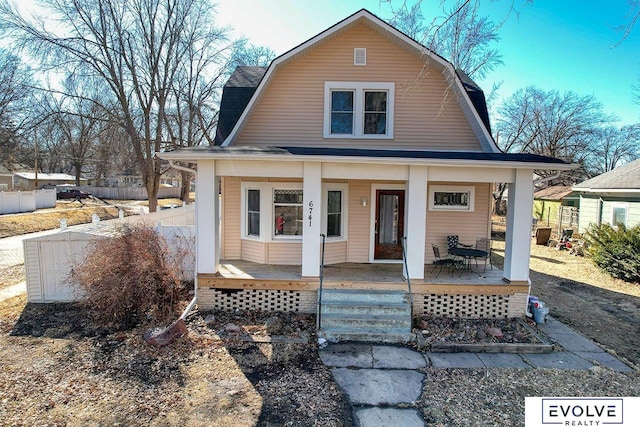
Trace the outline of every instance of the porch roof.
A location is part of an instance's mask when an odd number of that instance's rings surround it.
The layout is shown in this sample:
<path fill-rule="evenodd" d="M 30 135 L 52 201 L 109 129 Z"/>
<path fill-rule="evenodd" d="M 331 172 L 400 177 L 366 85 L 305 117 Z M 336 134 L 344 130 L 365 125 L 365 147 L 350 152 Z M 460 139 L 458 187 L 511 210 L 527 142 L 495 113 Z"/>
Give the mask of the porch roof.
<path fill-rule="evenodd" d="M 211 147 L 192 147 L 157 153 L 160 158 L 171 160 L 185 160 L 189 161 L 218 159 L 296 161 L 316 161 L 321 160 L 337 162 L 387 163 L 396 164 L 466 164 L 470 166 L 519 167 L 530 169 L 542 169 L 565 170 L 572 169 L 576 166 L 559 159 L 533 154 L 459 151 L 409 150 L 377 149 L 310 147 L 230 146 L 213 146 Z"/>

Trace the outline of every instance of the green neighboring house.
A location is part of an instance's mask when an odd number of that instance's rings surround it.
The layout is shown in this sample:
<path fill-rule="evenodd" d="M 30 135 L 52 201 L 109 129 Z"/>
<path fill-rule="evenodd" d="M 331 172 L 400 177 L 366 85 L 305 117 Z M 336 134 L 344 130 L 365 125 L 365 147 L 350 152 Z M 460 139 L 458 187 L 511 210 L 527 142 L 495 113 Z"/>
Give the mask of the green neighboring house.
<path fill-rule="evenodd" d="M 640 159 L 629 163 L 573 186 L 573 191 L 579 195 L 580 203 L 579 233 L 584 233 L 590 224 L 600 224 L 605 223 L 613 225 L 620 223 L 630 227 L 640 223 Z"/>

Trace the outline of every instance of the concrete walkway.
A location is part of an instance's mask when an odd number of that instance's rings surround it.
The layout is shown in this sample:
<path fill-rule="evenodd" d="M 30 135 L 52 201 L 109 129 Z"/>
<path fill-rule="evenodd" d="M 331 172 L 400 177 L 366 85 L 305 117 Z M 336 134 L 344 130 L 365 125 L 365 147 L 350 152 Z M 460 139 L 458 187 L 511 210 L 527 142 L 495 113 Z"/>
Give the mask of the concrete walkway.
<path fill-rule="evenodd" d="M 23 281 L 18 283 L 0 290 L 0 302 L 4 301 L 24 293 L 26 293 L 26 283 L 27 282 Z"/>
<path fill-rule="evenodd" d="M 549 368 L 585 370 L 598 365 L 622 372 L 631 372 L 631 368 L 567 326 L 549 316 L 546 323 L 537 325 L 549 338 L 561 346 L 563 350 L 545 354 L 469 353 L 422 353 L 405 347 L 360 343 L 344 343 L 332 344 L 320 350 L 320 357 L 324 364 L 330 367 L 334 378 L 343 390 L 352 406 L 355 425 L 362 426 L 425 426 L 422 416 L 416 406 L 422 392 L 422 384 L 426 377 L 425 368 L 442 369 L 454 368 L 471 369 L 498 368 L 515 368 L 532 369 Z"/>

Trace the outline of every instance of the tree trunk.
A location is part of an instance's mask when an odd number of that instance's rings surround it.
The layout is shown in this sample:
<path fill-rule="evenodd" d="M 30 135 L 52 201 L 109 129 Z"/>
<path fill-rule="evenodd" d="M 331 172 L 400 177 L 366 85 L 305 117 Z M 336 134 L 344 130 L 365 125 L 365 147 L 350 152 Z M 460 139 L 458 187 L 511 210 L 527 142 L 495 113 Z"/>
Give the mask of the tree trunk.
<path fill-rule="evenodd" d="M 181 177 L 181 184 L 180 199 L 184 202 L 188 203 L 189 201 L 190 190 L 191 182 L 191 177 L 192 177 L 191 173 L 184 171 L 180 171 Z"/>

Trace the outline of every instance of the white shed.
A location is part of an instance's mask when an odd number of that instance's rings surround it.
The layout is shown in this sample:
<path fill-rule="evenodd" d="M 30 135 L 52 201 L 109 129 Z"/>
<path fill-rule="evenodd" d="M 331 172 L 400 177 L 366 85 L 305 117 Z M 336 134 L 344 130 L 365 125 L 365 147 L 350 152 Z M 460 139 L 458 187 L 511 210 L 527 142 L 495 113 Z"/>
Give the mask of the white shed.
<path fill-rule="evenodd" d="M 23 240 L 27 293 L 27 301 L 38 303 L 73 301 L 79 298 L 78 291 L 65 282 L 73 265 L 83 260 L 88 245 L 97 240 L 120 235 L 119 226 L 125 223 L 143 223 L 151 226 L 156 225 L 158 233 L 165 237 L 170 249 L 178 246 L 182 249 L 188 248 L 190 253 L 194 249 L 193 206 L 171 209 L 147 215 L 136 216 L 73 227 L 55 234 Z M 192 280 L 195 269 L 195 254 L 191 253 L 182 259 L 185 272 L 184 280 Z"/>
<path fill-rule="evenodd" d="M 76 228 L 55 234 L 23 240 L 27 291 L 27 298 L 29 302 L 47 302 L 70 301 L 78 299 L 77 290 L 66 283 L 66 279 L 73 265 L 82 260 L 87 247 L 91 242 L 118 234 L 117 229 L 112 225 L 105 223 L 97 223 Z"/>

